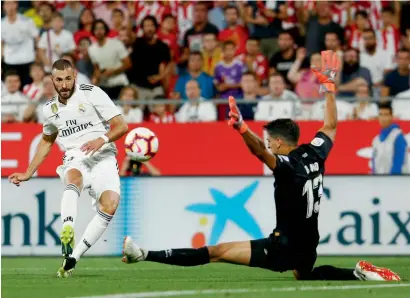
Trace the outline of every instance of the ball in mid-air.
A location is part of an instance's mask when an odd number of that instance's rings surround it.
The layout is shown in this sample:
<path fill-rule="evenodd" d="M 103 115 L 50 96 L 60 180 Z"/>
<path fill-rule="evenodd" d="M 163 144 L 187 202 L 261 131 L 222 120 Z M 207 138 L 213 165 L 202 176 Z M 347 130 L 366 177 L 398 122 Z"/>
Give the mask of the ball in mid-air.
<path fill-rule="evenodd" d="M 159 141 L 155 134 L 150 130 L 141 126 L 130 131 L 127 135 L 125 141 L 125 151 L 127 155 L 138 161 L 144 162 L 149 160 L 155 156 L 158 150 L 159 145 Z"/>

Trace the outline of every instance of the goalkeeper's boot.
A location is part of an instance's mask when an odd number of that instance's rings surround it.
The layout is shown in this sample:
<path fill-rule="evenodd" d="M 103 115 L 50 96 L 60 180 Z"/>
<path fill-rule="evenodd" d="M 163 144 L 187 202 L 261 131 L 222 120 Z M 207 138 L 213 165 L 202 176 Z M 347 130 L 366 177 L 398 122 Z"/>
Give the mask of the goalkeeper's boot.
<path fill-rule="evenodd" d="M 72 257 L 66 257 L 63 261 L 62 265 L 59 269 L 57 273 L 57 277 L 61 278 L 65 278 L 70 277 L 73 273 L 76 263 L 76 259 Z"/>
<path fill-rule="evenodd" d="M 74 230 L 72 226 L 67 225 L 65 226 L 64 226 L 61 232 L 60 236 L 62 247 L 62 253 L 64 257 L 66 257 L 70 256 L 73 252 L 74 246 Z"/>
<path fill-rule="evenodd" d="M 395 273 L 389 269 L 375 266 L 369 262 L 365 261 L 359 261 L 356 266 L 354 273 L 357 278 L 361 280 L 368 281 L 400 281 L 401 279 L 398 274 Z"/>
<path fill-rule="evenodd" d="M 146 251 L 145 251 L 138 247 L 138 245 L 133 241 L 131 237 L 127 236 L 124 238 L 123 245 L 123 249 L 122 253 L 123 255 L 122 262 L 127 263 L 127 264 L 139 262 L 145 260 L 147 254 Z"/>

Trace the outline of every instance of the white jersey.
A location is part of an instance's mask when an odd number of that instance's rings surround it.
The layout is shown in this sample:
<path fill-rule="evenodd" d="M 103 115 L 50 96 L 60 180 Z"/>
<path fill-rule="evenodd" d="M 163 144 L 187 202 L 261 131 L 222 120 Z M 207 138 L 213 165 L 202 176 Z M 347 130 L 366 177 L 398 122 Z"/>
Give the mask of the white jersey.
<path fill-rule="evenodd" d="M 43 133 L 46 135 L 52 135 L 58 132 L 58 141 L 64 147 L 66 151 L 80 151 L 81 146 L 87 142 L 102 136 L 109 130 L 109 126 L 108 121 L 121 113 L 106 93 L 100 88 L 93 85 L 84 84 L 82 85 L 76 85 L 74 93 L 68 100 L 66 106 L 58 100 L 58 96 L 55 96 L 43 106 L 43 112 L 44 116 Z M 117 153 L 114 143 L 108 143 L 103 146 L 101 150 L 108 150 Z"/>

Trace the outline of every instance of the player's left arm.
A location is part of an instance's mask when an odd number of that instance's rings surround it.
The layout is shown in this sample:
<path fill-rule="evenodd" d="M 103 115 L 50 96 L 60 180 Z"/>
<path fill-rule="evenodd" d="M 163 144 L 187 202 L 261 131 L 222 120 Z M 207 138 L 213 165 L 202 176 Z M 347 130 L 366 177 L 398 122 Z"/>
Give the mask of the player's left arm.
<path fill-rule="evenodd" d="M 228 124 L 234 128 L 240 133 L 242 137 L 249 149 L 255 156 L 269 167 L 272 171 L 276 168 L 277 164 L 277 160 L 275 155 L 268 151 L 263 140 L 248 128 L 247 124 L 243 120 L 242 116 L 237 106 L 234 98 L 231 95 L 229 98 L 229 104 L 230 110 L 229 115 L 230 119 Z"/>
<path fill-rule="evenodd" d="M 336 133 L 337 121 L 337 111 L 335 95 L 336 91 L 335 78 L 340 69 L 340 60 L 335 52 L 331 51 L 321 51 L 321 65 L 312 65 L 311 67 L 320 84 L 320 92 L 325 94 L 326 103 L 325 106 L 324 125 L 319 131 L 326 135 L 333 142 L 335 138 Z"/>
<path fill-rule="evenodd" d="M 88 142 L 84 144 L 80 149 L 87 154 L 93 154 L 97 151 L 106 143 L 113 142 L 121 138 L 128 130 L 128 126 L 118 109 L 109 97 L 100 87 L 94 86 L 92 90 L 89 94 L 89 98 L 88 99 L 105 121 L 106 120 L 110 125 L 110 130 L 105 134 L 94 140 Z"/>

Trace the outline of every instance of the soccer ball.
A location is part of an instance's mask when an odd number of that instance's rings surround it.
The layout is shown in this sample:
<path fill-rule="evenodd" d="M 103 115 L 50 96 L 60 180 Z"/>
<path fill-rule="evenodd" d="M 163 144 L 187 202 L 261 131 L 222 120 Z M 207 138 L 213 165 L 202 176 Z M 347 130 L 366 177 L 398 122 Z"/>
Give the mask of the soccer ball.
<path fill-rule="evenodd" d="M 136 160 L 142 162 L 147 161 L 154 157 L 158 151 L 159 143 L 158 139 L 155 134 L 150 130 L 141 126 L 130 131 L 126 137 L 125 142 L 125 151 L 127 155 Z"/>

